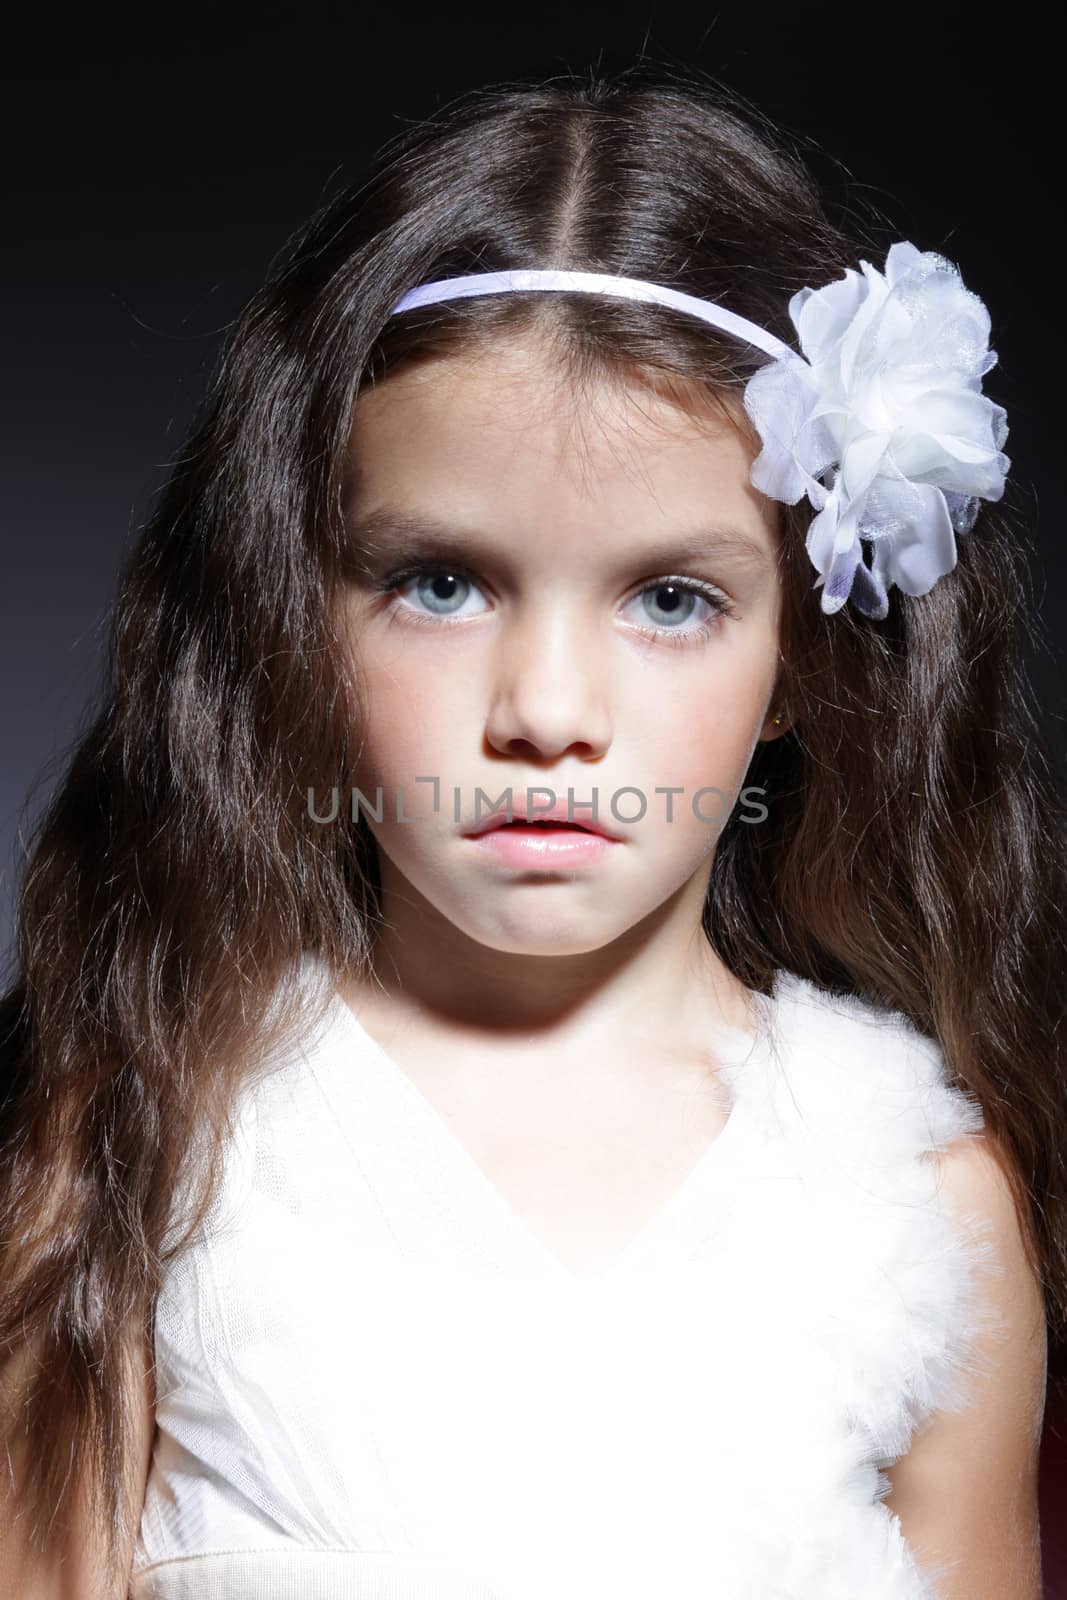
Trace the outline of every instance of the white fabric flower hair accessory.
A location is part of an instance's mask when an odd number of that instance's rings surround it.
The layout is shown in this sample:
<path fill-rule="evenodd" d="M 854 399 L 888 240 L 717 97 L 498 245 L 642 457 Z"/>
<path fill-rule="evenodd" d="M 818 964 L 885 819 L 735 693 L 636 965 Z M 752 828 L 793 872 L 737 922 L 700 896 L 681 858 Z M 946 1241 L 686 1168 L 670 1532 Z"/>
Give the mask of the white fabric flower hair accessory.
<path fill-rule="evenodd" d="M 999 501 L 1011 460 L 1001 452 L 1008 433 L 1005 410 L 981 394 L 981 380 L 998 359 L 988 348 L 991 321 L 984 303 L 964 286 L 957 268 L 944 257 L 898 241 L 888 252 L 884 276 L 861 259 L 862 275 L 849 268 L 843 278 L 819 289 L 803 288 L 790 299 L 789 310 L 804 355 L 791 352 L 761 367 L 745 386 L 744 406 L 764 445 L 751 470 L 752 486 L 785 503 L 796 504 L 805 493 L 816 510 L 805 544 L 819 575 L 822 612 L 832 615 L 849 599 L 867 616 L 885 618 L 891 584 L 910 595 L 923 595 L 957 563 L 955 537 L 973 528 L 980 499 Z M 871 565 L 864 563 L 861 540 L 871 545 Z"/>

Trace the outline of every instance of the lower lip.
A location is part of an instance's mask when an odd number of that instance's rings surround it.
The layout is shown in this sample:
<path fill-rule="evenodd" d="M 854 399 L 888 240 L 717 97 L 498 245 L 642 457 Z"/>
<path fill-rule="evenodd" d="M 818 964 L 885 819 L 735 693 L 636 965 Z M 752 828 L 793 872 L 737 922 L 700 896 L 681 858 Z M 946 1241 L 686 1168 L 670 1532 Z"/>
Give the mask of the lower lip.
<path fill-rule="evenodd" d="M 504 865 L 545 870 L 557 870 L 599 862 L 621 842 L 601 835 L 567 828 L 528 827 L 516 824 L 493 829 L 472 839 L 475 845 Z"/>

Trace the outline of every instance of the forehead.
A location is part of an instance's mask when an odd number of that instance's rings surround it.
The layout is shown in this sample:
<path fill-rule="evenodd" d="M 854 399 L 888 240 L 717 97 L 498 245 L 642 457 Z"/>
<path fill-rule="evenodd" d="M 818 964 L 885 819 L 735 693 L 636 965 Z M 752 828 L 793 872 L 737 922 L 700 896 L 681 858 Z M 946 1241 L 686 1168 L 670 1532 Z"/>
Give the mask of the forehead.
<path fill-rule="evenodd" d="M 362 392 L 355 407 L 349 441 L 349 490 L 365 506 L 380 500 L 431 500 L 438 510 L 472 511 L 506 497 L 512 514 L 521 504 L 540 519 L 594 508 L 608 517 L 628 511 L 646 518 L 660 508 L 665 519 L 676 521 L 679 508 L 746 517 L 750 531 L 773 536 L 776 519 L 767 501 L 750 486 L 749 471 L 755 453 L 739 397 L 718 404 L 701 386 L 643 371 L 620 372 L 580 382 L 537 344 L 517 341 L 459 356 L 418 358 Z"/>

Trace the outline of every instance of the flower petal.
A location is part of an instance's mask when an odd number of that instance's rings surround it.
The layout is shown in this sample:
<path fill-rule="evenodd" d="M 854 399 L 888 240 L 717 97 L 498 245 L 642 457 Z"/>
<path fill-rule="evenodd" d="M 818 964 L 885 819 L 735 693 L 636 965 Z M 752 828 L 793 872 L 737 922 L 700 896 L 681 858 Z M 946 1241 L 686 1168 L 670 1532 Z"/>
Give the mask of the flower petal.
<path fill-rule="evenodd" d="M 808 527 L 805 544 L 814 567 L 825 576 L 834 560 L 839 528 L 839 500 L 831 495 L 826 505 L 812 520 Z M 846 545 L 855 541 L 849 538 L 847 528 L 844 536 Z"/>
<path fill-rule="evenodd" d="M 743 398 L 744 407 L 764 446 L 753 464 L 749 478 L 756 489 L 787 504 L 796 504 L 813 486 L 822 494 L 826 494 L 816 482 L 810 466 L 823 470 L 824 461 L 836 454 L 833 446 L 810 421 L 816 398 L 810 368 L 799 358 L 773 362 L 757 370 L 747 384 Z"/>
<path fill-rule="evenodd" d="M 870 485 L 879 473 L 887 455 L 891 435 L 883 433 L 862 433 L 848 442 L 842 461 L 840 474 L 843 492 L 850 501 L 861 501 L 865 496 Z"/>
<path fill-rule="evenodd" d="M 796 328 L 800 345 L 808 361 L 817 366 L 833 359 L 835 352 L 868 292 L 864 278 L 852 269 L 846 269 L 844 278 L 816 290 L 810 289 L 799 291 L 790 302 L 790 316 Z"/>
<path fill-rule="evenodd" d="M 849 598 L 860 612 L 876 620 L 884 618 L 888 613 L 888 597 L 886 585 L 881 572 L 876 566 L 868 568 L 861 559 L 855 567 Z"/>
<path fill-rule="evenodd" d="M 863 266 L 868 279 L 869 291 L 867 298 L 858 308 L 855 316 L 841 343 L 839 373 L 841 384 L 847 393 L 854 380 L 857 360 L 865 348 L 866 336 L 882 309 L 886 293 L 884 281 L 864 261 Z"/>
<path fill-rule="evenodd" d="M 948 508 L 941 490 L 931 485 L 912 485 L 924 505 L 921 514 L 904 525 L 892 538 L 886 559 L 886 569 L 891 579 L 904 593 L 916 596 L 926 594 L 938 579 L 952 570 L 957 563 L 958 553 Z"/>
<path fill-rule="evenodd" d="M 885 272 L 886 279 L 891 288 L 895 286 L 899 279 L 914 272 L 921 261 L 923 255 L 911 241 L 898 241 L 892 245 L 887 254 Z"/>
<path fill-rule="evenodd" d="M 850 597 L 858 569 L 863 566 L 862 551 L 858 538 L 844 539 L 844 548 L 836 552 L 825 574 L 821 606 L 824 613 L 832 614 L 841 608 Z"/>

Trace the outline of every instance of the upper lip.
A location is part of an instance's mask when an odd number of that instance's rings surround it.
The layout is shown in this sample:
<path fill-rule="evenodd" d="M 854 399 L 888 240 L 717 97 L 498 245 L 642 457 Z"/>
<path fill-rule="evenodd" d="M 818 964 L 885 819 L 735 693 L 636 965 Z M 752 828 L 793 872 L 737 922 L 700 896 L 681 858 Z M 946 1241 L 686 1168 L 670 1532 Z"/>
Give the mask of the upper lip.
<path fill-rule="evenodd" d="M 542 809 L 535 804 L 528 815 L 525 798 L 521 795 L 513 799 L 510 810 L 510 818 L 506 808 L 482 817 L 478 823 L 464 831 L 470 836 L 480 836 L 508 823 L 522 821 L 545 822 L 556 821 L 573 825 L 616 841 L 621 837 L 593 818 L 592 802 L 585 802 L 575 799 L 569 806 L 567 800 L 557 801 L 548 809 Z"/>

